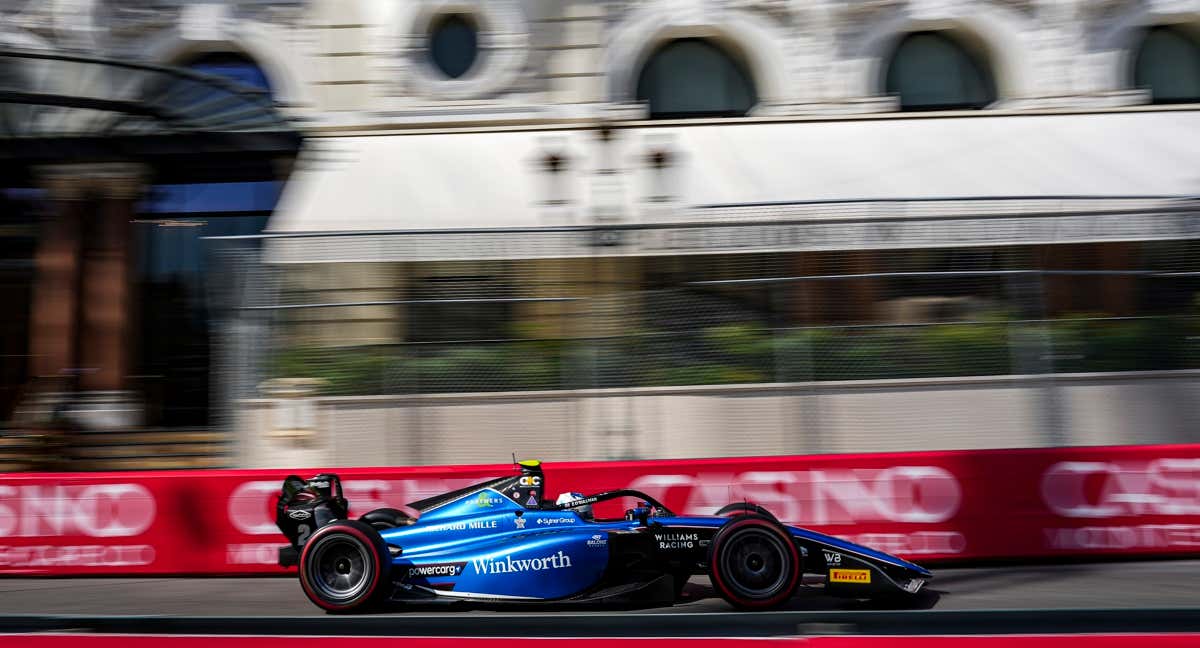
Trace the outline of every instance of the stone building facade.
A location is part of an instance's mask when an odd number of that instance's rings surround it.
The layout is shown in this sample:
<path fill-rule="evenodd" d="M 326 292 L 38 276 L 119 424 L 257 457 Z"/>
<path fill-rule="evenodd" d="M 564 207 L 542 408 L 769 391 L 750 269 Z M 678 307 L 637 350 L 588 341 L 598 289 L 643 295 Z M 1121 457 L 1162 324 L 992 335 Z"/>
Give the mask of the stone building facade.
<path fill-rule="evenodd" d="M 982 59 L 995 77 L 998 97 L 987 107 L 999 110 L 1112 107 L 1145 104 L 1149 98 L 1135 83 L 1132 64 L 1149 28 L 1170 26 L 1189 33 L 1196 31 L 1200 8 L 1193 0 L 644 0 L 409 0 L 402 2 L 360 0 L 205 2 L 187 0 L 9 2 L 4 11 L 3 43 L 12 46 L 61 49 L 167 64 L 180 64 L 203 52 L 238 52 L 261 66 L 271 80 L 278 100 L 312 127 L 403 128 L 487 123 L 544 123 L 585 119 L 635 119 L 646 114 L 636 98 L 636 78 L 648 57 L 666 42 L 684 38 L 710 39 L 745 62 L 761 97 L 750 116 L 849 115 L 895 111 L 896 103 L 881 84 L 882 73 L 901 38 L 915 32 L 946 32 Z M 467 16 L 477 32 L 478 58 L 463 78 L 444 78 L 430 59 L 429 40 L 440 16 Z"/>
<path fill-rule="evenodd" d="M 1200 230 L 1194 210 L 1200 150 L 1200 0 L 213 0 L 11 2 L 0 11 L 0 44 L 175 66 L 238 64 L 259 69 L 276 105 L 307 137 L 276 204 L 268 206 L 262 260 L 283 274 L 274 298 L 296 308 L 280 316 L 285 344 L 338 346 L 440 343 L 508 336 L 523 326 L 553 338 L 607 335 L 630 327 L 641 307 L 620 296 L 707 280 L 883 273 L 952 249 L 988 250 L 992 270 L 1033 269 L 1107 273 L 1138 270 L 1164 245 L 1186 257 Z M 880 323 L 899 308 L 890 297 L 937 299 L 936 288 L 898 293 L 885 279 L 865 279 L 791 298 L 784 325 Z M 1048 315 L 1087 310 L 1130 316 L 1145 302 L 1130 276 L 1105 276 L 1085 286 L 1072 276 L 1047 279 Z M 597 323 L 597 298 L 622 315 Z"/>

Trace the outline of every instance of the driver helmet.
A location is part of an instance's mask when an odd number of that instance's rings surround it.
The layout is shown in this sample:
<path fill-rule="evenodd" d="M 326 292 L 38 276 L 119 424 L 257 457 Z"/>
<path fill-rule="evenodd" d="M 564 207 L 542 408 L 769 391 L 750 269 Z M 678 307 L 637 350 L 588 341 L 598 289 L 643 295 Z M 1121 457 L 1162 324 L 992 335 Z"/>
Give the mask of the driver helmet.
<path fill-rule="evenodd" d="M 584 498 L 583 494 L 572 492 L 570 493 L 563 493 L 559 495 L 556 501 L 556 505 L 561 505 Z M 571 509 L 580 515 L 581 519 L 589 520 L 593 520 L 593 512 L 591 504 L 586 504 Z"/>

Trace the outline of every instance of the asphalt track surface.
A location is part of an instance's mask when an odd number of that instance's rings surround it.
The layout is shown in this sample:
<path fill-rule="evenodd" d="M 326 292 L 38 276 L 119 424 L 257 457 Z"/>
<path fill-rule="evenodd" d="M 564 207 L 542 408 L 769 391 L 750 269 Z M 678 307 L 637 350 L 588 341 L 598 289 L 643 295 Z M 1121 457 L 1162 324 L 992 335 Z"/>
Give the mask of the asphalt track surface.
<path fill-rule="evenodd" d="M 1200 615 L 1200 560 L 1085 563 L 1086 564 L 937 569 L 929 587 L 935 600 L 923 600 L 919 606 L 936 610 L 1197 608 Z M 305 597 L 295 577 L 247 578 L 62 578 L 44 579 L 0 578 L 0 614 L 251 616 L 326 616 Z M 665 609 L 675 612 L 728 612 L 731 608 L 713 594 L 705 577 L 695 577 L 685 593 L 692 600 Z M 784 610 L 864 610 L 862 603 L 800 592 Z M 442 606 L 425 606 L 411 610 L 402 609 L 384 614 L 436 613 Z M 663 607 L 628 611 L 631 615 L 665 611 Z M 456 613 L 486 614 L 489 610 L 465 608 Z"/>

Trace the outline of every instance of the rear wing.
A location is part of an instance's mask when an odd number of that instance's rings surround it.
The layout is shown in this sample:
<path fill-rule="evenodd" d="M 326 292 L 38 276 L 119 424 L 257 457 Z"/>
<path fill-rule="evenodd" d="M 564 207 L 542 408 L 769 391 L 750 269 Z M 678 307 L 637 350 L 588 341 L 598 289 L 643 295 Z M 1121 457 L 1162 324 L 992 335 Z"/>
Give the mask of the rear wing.
<path fill-rule="evenodd" d="M 293 474 L 284 479 L 276 504 L 276 525 L 294 548 L 300 549 L 314 531 L 328 524 L 348 517 L 349 504 L 344 496 L 340 478 L 335 474 L 321 474 L 305 480 Z"/>

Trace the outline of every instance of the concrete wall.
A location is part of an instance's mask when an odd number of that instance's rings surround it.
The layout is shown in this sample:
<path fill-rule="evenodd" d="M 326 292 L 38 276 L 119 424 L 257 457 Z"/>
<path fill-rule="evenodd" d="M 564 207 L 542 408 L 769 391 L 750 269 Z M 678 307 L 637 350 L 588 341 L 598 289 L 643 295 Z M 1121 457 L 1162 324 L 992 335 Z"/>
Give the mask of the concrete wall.
<path fill-rule="evenodd" d="M 899 380 L 515 393 L 317 398 L 309 432 L 280 434 L 275 423 L 280 401 L 263 398 L 238 403 L 238 467 L 301 467 L 484 463 L 505 461 L 511 453 L 550 461 L 692 457 L 1117 444 L 1200 442 L 1200 371 L 1095 374 L 1062 374 L 1049 379 L 1031 376 Z"/>

